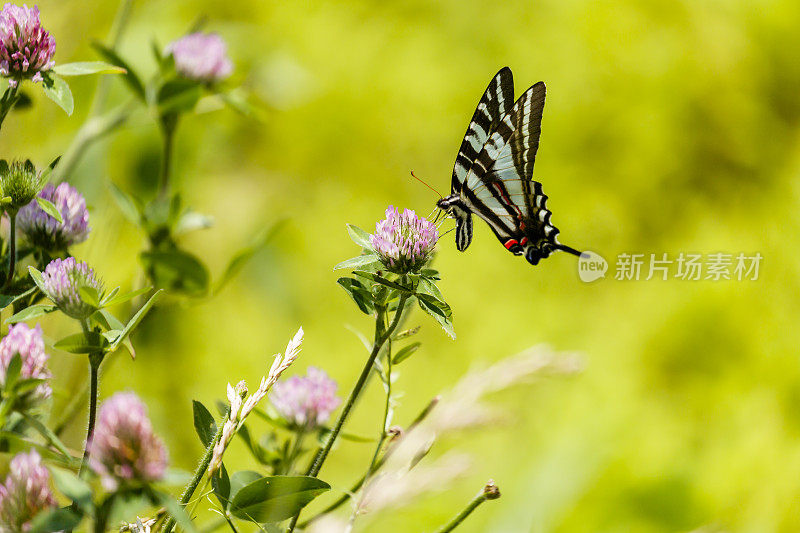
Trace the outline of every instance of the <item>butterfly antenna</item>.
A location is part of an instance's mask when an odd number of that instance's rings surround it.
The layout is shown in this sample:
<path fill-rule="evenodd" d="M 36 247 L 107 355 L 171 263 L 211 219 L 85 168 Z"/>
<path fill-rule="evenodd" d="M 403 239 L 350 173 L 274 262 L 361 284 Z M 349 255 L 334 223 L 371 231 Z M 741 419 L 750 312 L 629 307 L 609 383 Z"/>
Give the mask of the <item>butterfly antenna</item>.
<path fill-rule="evenodd" d="M 430 185 L 421 179 L 416 176 L 412 169 L 411 174 L 411 176 L 418 181 L 434 192 L 441 198 L 443 198 L 443 196 L 435 189 Z"/>
<path fill-rule="evenodd" d="M 578 257 L 581 257 L 582 253 L 575 249 L 565 245 L 559 243 L 555 245 L 556 250 L 560 250 L 569 253 Z"/>

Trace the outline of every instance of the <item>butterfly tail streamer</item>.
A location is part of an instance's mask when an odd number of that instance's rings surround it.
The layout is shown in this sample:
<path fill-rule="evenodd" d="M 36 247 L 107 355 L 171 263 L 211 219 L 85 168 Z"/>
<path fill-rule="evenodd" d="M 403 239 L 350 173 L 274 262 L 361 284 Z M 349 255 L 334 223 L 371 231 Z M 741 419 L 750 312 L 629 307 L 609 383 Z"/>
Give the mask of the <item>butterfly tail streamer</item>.
<path fill-rule="evenodd" d="M 558 243 L 556 244 L 555 245 L 555 249 L 569 253 L 578 257 L 581 257 L 582 254 L 583 253 L 571 247 Z"/>

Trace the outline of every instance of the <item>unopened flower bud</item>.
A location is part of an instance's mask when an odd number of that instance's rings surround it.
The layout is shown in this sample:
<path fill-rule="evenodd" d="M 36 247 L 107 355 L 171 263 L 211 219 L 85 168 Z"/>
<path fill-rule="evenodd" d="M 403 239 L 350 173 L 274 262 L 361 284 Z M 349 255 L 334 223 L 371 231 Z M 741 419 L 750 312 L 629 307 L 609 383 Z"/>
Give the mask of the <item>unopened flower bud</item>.
<path fill-rule="evenodd" d="M 9 202 L 9 207 L 14 213 L 21 208 L 31 202 L 35 198 L 42 188 L 42 179 L 41 175 L 30 160 L 22 161 L 12 161 L 10 164 L 4 160 L 0 160 L 0 187 L 2 190 L 2 196 L 10 198 Z"/>
<path fill-rule="evenodd" d="M 389 436 L 390 441 L 399 438 L 403 433 L 403 429 L 399 426 L 395 425 L 388 428 L 387 433 L 388 438 Z"/>

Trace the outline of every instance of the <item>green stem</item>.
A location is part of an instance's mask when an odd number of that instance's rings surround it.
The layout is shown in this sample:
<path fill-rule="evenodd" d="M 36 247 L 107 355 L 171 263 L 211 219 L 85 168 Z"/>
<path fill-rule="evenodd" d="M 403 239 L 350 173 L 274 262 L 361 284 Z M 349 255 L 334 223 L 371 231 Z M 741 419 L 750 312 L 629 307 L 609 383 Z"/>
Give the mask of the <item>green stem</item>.
<path fill-rule="evenodd" d="M 286 459 L 285 472 L 287 475 L 291 473 L 294 463 L 302 448 L 302 444 L 307 432 L 307 425 L 305 424 L 299 428 L 297 432 L 291 449 Z"/>
<path fill-rule="evenodd" d="M 17 210 L 9 210 L 7 211 L 10 223 L 9 232 L 9 263 L 7 276 L 4 285 L 4 289 L 9 288 L 12 284 L 15 272 L 16 262 L 16 222 Z"/>
<path fill-rule="evenodd" d="M 79 476 L 83 475 L 88 465 L 89 453 L 89 445 L 93 436 L 95 427 L 98 397 L 98 387 L 99 367 L 102 361 L 103 356 L 102 352 L 98 353 L 93 353 L 89 355 L 90 371 L 90 379 L 89 390 L 90 394 L 89 403 L 89 415 L 85 448 L 79 471 Z M 85 325 L 85 321 L 81 321 L 88 341 L 88 326 Z"/>
<path fill-rule="evenodd" d="M 364 475 L 354 484 L 348 492 L 343 495 L 337 500 L 316 515 L 301 523 L 297 526 L 304 529 L 312 523 L 318 520 L 323 516 L 335 510 L 348 501 L 363 485 L 366 479 L 366 475 Z M 423 409 L 414 421 L 410 424 L 406 430 L 407 433 L 412 430 L 423 421 L 438 403 L 439 397 L 437 396 Z M 380 469 L 391 456 L 396 448 L 391 444 L 375 466 L 375 470 Z"/>
<path fill-rule="evenodd" d="M 171 114 L 161 118 L 162 141 L 163 147 L 159 196 L 164 199 L 168 194 L 170 188 L 171 164 L 174 146 L 174 136 L 178 120 L 178 115 Z"/>
<path fill-rule="evenodd" d="M 384 409 L 384 414 L 377 444 L 368 467 L 366 473 L 362 479 L 362 485 L 365 486 L 375 471 L 379 456 L 387 436 L 387 427 L 391 405 L 392 358 L 391 349 L 391 345 L 387 353 L 386 388 L 386 397 Z M 351 514 L 349 521 L 350 528 L 351 530 L 357 517 L 359 508 L 363 500 L 363 492 Z"/>
<path fill-rule="evenodd" d="M 479 506 L 488 499 L 487 495 L 482 490 L 462 511 L 447 524 L 438 529 L 435 533 L 447 533 L 452 531 L 459 525 Z"/>
<path fill-rule="evenodd" d="M 222 435 L 223 429 L 230 415 L 228 411 L 221 421 L 213 438 L 207 447 L 204 454 L 195 470 L 192 478 L 185 488 L 179 500 L 180 505 L 185 506 L 188 504 L 198 485 L 205 475 L 212 458 L 215 445 L 218 443 Z M 166 533 L 171 532 L 174 528 L 176 523 L 174 518 L 170 517 L 165 524 L 162 530 Z"/>
<path fill-rule="evenodd" d="M 372 370 L 376 359 L 385 343 L 390 337 L 399 324 L 408 297 L 408 293 L 402 293 L 392 321 L 388 328 L 384 331 L 383 324 L 384 320 L 383 311 L 379 310 L 376 320 L 376 331 L 374 345 L 369 357 L 341 412 L 326 441 L 325 445 L 317 454 L 306 475 L 316 477 L 320 470 L 364 386 Z M 293 532 L 299 517 L 299 513 L 293 517 L 286 533 Z"/>

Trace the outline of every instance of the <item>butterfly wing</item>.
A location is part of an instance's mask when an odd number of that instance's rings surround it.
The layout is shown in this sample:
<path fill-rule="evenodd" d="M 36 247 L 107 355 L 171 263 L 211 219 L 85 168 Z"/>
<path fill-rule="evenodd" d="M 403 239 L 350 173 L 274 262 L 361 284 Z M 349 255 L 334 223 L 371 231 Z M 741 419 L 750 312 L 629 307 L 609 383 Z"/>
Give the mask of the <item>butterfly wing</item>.
<path fill-rule="evenodd" d="M 486 221 L 504 245 L 511 240 L 519 241 L 523 237 L 520 222 L 532 216 L 536 200 L 531 200 L 531 179 L 536 152 L 538 148 L 540 128 L 546 91 L 544 83 L 539 82 L 521 95 L 511 110 L 502 117 L 476 157 L 466 177 L 462 192 L 472 211 Z"/>
<path fill-rule="evenodd" d="M 577 251 L 558 243 L 556 236 L 559 232 L 550 222 L 551 213 L 546 206 L 547 196 L 543 193 L 541 184 L 532 180 L 533 169 L 538 148 L 546 90 L 544 83 L 539 82 L 527 90 L 516 102 L 513 108 L 500 120 L 475 159 L 462 188 L 462 194 L 467 198 L 470 209 L 487 222 L 501 243 L 510 251 L 518 255 L 523 254 L 530 263 L 535 264 L 542 258 L 547 257 L 555 248 L 579 255 Z"/>
<path fill-rule="evenodd" d="M 482 97 L 472 117 L 458 153 L 452 174 L 451 191 L 453 195 L 459 195 L 472 164 L 488 138 L 513 101 L 514 96 L 512 71 L 507 67 L 503 67 L 492 79 Z M 458 250 L 463 251 L 470 245 L 472 237 L 472 225 L 471 214 L 468 210 L 457 208 L 452 210 L 456 223 L 456 245 Z"/>

